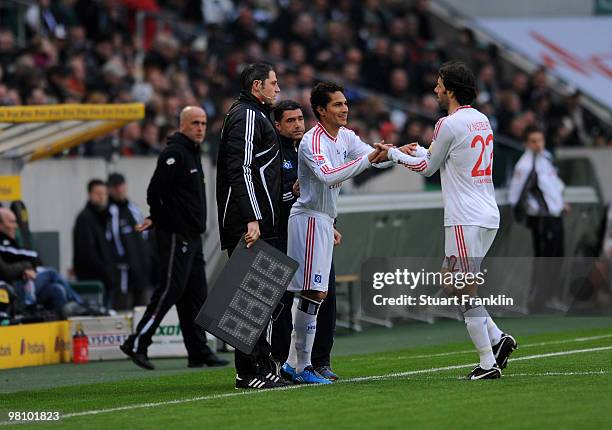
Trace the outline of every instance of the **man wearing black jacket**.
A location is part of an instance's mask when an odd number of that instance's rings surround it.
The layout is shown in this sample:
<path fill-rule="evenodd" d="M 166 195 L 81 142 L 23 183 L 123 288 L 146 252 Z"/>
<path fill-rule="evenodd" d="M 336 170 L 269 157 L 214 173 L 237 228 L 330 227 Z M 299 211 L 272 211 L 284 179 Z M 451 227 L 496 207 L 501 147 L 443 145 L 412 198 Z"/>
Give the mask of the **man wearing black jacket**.
<path fill-rule="evenodd" d="M 99 280 L 104 284 L 105 292 L 104 302 L 107 307 L 111 304 L 111 298 L 117 286 L 118 276 L 114 262 L 111 245 L 107 238 L 107 233 L 109 229 L 108 192 L 106 184 L 101 179 L 91 179 L 87 185 L 88 201 L 85 207 L 78 215 L 73 229 L 73 267 L 78 280 Z"/>
<path fill-rule="evenodd" d="M 278 247 L 279 204 L 281 199 L 281 156 L 278 136 L 270 118 L 270 106 L 274 104 L 277 95 L 280 91 L 275 72 L 270 65 L 260 63 L 248 65 L 240 75 L 241 92 L 237 101 L 232 105 L 225 118 L 223 126 L 217 164 L 217 203 L 221 245 L 231 255 L 243 234 L 248 248 L 260 238 Z M 272 388 L 284 385 L 272 369 L 270 358 L 270 348 L 265 329 L 250 355 L 235 350 L 236 379 L 236 388 Z"/>
<path fill-rule="evenodd" d="M 217 357 L 206 344 L 205 332 L 195 325 L 195 319 L 206 298 L 207 293 L 202 238 L 206 225 L 206 209 L 205 182 L 200 155 L 200 145 L 206 135 L 207 115 L 201 108 L 192 106 L 184 109 L 180 115 L 179 131 L 168 138 L 167 145 L 158 158 L 157 165 L 147 191 L 147 201 L 150 207 L 150 217 L 136 227 L 136 231 L 142 232 L 154 226 L 156 230 L 156 242 L 160 265 L 161 282 L 154 292 L 150 302 L 134 333 L 121 345 L 121 349 L 136 364 L 151 371 L 154 367 L 147 357 L 147 349 L 156 330 L 170 308 L 176 304 L 181 329 L 188 356 L 188 367 L 221 366 L 229 363 Z"/>

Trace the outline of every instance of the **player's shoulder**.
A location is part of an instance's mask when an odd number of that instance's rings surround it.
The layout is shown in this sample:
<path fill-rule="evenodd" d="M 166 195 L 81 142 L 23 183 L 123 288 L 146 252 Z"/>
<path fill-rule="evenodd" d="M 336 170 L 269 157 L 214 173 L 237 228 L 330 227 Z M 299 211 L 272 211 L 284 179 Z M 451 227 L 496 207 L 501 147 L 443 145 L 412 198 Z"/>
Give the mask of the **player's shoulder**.
<path fill-rule="evenodd" d="M 305 132 L 303 136 L 299 145 L 299 148 L 303 149 L 306 147 L 311 147 L 313 143 L 317 137 L 317 127 L 315 126 Z"/>
<path fill-rule="evenodd" d="M 350 137 L 357 136 L 356 132 L 353 130 L 349 128 L 342 126 L 339 130 L 339 136 L 348 136 Z"/>
<path fill-rule="evenodd" d="M 434 134 L 433 136 L 434 140 L 436 139 L 439 133 L 445 122 L 447 123 L 446 126 L 448 126 L 448 124 L 447 120 L 449 117 L 450 116 L 446 116 L 439 119 L 434 127 Z"/>

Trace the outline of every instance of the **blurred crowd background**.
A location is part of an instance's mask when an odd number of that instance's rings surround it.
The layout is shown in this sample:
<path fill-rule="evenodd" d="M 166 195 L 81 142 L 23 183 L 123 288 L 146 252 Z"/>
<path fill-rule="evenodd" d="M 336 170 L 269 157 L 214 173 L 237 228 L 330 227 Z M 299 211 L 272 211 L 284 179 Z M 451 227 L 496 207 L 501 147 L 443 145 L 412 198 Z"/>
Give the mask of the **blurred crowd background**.
<path fill-rule="evenodd" d="M 469 28 L 453 31 L 436 31 L 427 0 L 405 1 L 383 0 L 290 0 L 43 0 L 27 5 L 18 0 L 8 0 L 0 5 L 0 105 L 24 105 L 66 103 L 110 103 L 143 102 L 146 106 L 146 118 L 72 150 L 72 155 L 117 157 L 158 154 L 167 135 L 175 131 L 178 110 L 185 105 L 201 105 L 209 114 L 209 130 L 205 148 L 214 160 L 223 117 L 238 92 L 238 76 L 244 64 L 264 60 L 276 65 L 282 97 L 296 99 L 305 106 L 309 124 L 313 119 L 308 104 L 309 91 L 318 80 L 331 79 L 344 83 L 351 106 L 350 125 L 367 141 L 385 139 L 387 143 L 431 142 L 435 120 L 441 116 L 433 93 L 439 65 L 449 59 L 462 59 L 475 70 L 479 92 L 476 106 L 489 116 L 498 140 L 519 142 L 526 126 L 536 124 L 546 131 L 548 149 L 564 146 L 612 146 L 611 131 L 580 104 L 580 92 L 562 94 L 552 88 L 545 68 L 528 74 L 503 61 L 496 45 L 480 43 Z"/>

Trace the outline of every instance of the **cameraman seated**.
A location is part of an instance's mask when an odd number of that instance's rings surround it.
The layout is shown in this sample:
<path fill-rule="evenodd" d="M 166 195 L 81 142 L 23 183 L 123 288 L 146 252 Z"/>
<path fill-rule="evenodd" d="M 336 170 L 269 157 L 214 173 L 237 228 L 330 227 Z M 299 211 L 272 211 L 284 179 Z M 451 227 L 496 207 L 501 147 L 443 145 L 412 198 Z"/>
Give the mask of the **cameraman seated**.
<path fill-rule="evenodd" d="M 10 209 L 0 208 L 0 279 L 12 284 L 15 288 L 17 295 L 26 306 L 40 304 L 46 309 L 52 310 L 60 317 L 65 317 L 64 312 L 65 305 L 70 302 L 77 302 L 80 306 L 83 300 L 73 291 L 68 282 L 53 269 L 49 268 L 39 267 L 40 263 L 37 252 L 23 248 L 16 242 L 16 235 L 18 227 L 15 215 Z M 30 290 L 31 280 L 35 288 Z"/>

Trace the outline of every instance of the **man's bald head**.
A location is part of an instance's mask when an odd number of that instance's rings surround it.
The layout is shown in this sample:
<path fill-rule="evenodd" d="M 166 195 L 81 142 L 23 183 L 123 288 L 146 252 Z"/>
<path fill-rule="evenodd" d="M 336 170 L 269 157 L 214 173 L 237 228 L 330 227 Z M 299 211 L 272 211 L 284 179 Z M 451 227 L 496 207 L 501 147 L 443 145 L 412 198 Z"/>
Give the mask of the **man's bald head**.
<path fill-rule="evenodd" d="M 206 112 L 201 108 L 197 106 L 188 106 L 181 111 L 179 121 L 179 131 L 193 141 L 199 144 L 202 143 L 206 136 L 207 120 Z"/>
<path fill-rule="evenodd" d="M 4 234 L 12 239 L 16 239 L 16 234 L 18 227 L 16 217 L 14 213 L 9 209 L 1 207 L 0 210 L 0 233 L 4 233 Z"/>

